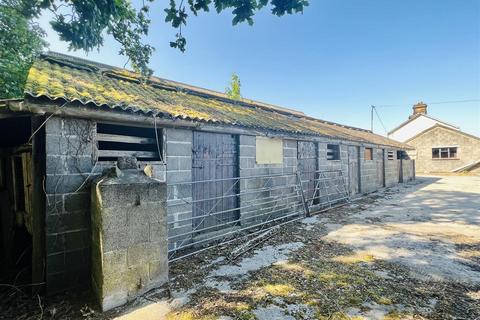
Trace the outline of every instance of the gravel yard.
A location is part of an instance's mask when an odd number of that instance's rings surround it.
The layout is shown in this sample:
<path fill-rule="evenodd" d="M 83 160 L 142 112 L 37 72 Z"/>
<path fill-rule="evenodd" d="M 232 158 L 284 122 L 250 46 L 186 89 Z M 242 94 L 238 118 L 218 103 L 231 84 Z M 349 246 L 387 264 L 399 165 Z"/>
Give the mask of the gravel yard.
<path fill-rule="evenodd" d="M 287 319 L 480 319 L 480 177 L 464 176 L 418 177 L 415 182 L 380 191 L 346 205 L 279 228 L 273 235 L 251 250 L 233 260 L 226 258 L 235 246 L 230 245 L 213 249 L 172 265 L 170 287 L 152 292 L 125 307 L 103 314 L 84 308 L 82 313 L 71 311 L 69 318 L 96 319 L 148 320 L 175 319 L 191 320 L 196 319 L 255 319 L 262 320 Z M 60 312 L 61 306 L 43 305 L 43 317 L 47 320 L 53 307 Z"/>
<path fill-rule="evenodd" d="M 284 228 L 260 247 L 232 262 L 219 259 L 212 263 L 199 257 L 173 267 L 172 272 L 176 274 L 172 286 L 175 295 L 184 301 L 185 305 L 168 313 L 167 319 L 404 319 L 475 319 L 480 317 L 480 177 L 464 176 L 420 177 L 414 183 L 381 191 L 346 206 L 309 218 Z"/>

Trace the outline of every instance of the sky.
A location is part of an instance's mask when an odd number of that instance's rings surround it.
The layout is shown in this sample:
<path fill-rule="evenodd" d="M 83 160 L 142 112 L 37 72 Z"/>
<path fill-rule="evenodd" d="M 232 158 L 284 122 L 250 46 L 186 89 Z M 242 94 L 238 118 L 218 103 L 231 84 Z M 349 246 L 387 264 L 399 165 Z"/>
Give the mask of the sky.
<path fill-rule="evenodd" d="M 461 127 L 466 132 L 480 136 L 480 0 L 405 0 L 401 1 L 369 0 L 312 0 L 303 14 L 280 17 L 273 16 L 267 8 L 256 14 L 254 26 L 242 25 L 232 26 L 230 11 L 219 15 L 214 11 L 190 17 L 183 33 L 187 40 L 187 50 L 184 54 L 168 45 L 177 32 L 164 22 L 163 7 L 168 1 L 157 0 L 150 14 L 152 21 L 149 37 L 144 40 L 156 48 L 151 60 L 151 66 L 156 76 L 223 92 L 233 71 L 239 75 L 242 85 L 241 90 L 244 97 L 302 111 L 311 116 L 340 123 L 370 129 L 370 105 L 376 105 L 381 122 L 375 114 L 374 132 L 382 134 L 392 129 L 409 117 L 414 103 L 421 101 L 429 104 L 428 114 Z M 98 52 L 68 51 L 68 44 L 60 41 L 49 25 L 51 17 L 47 13 L 38 20 L 46 31 L 50 50 L 69 54 L 121 67 L 125 65 L 127 59 L 118 54 L 120 46 L 108 36 Z"/>

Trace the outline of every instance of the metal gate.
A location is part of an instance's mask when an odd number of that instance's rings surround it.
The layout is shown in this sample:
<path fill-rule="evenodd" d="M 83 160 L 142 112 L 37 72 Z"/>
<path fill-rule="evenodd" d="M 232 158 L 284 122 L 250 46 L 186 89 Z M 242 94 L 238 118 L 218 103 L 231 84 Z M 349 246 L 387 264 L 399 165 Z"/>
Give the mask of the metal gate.
<path fill-rule="evenodd" d="M 310 180 L 301 180 L 302 188 L 306 194 L 310 194 L 310 196 L 306 196 L 305 200 L 308 207 L 308 213 L 313 212 L 328 208 L 335 204 L 348 200 L 349 196 L 348 188 L 342 170 L 331 170 L 327 171 L 315 171 L 305 176 L 314 176 L 313 185 Z M 314 189 L 307 189 L 312 187 Z"/>
<path fill-rule="evenodd" d="M 318 198 L 318 194 L 315 194 L 315 182 L 317 178 L 318 162 L 318 158 L 317 143 L 308 141 L 298 141 L 297 148 L 297 160 L 298 170 L 302 184 L 305 196 L 308 199 L 313 203 L 317 204 L 319 200 Z"/>
<path fill-rule="evenodd" d="M 305 217 L 305 203 L 297 173 L 277 174 L 217 179 L 169 184 L 169 190 L 173 193 L 177 190 L 185 189 L 190 186 L 199 193 L 193 199 L 187 194 L 181 198 L 171 194 L 167 194 L 168 199 L 167 204 L 172 211 L 177 212 L 184 206 L 191 207 L 197 214 L 191 218 L 185 212 L 181 215 L 169 220 L 167 224 L 169 231 L 169 261 L 174 261 L 207 249 L 215 245 L 223 244 L 266 231 L 273 227 Z M 207 186 L 212 189 L 214 184 L 230 186 L 224 189 L 224 195 L 217 191 L 215 193 L 199 192 L 201 186 Z M 226 200 L 236 198 L 235 207 Z M 228 216 L 235 212 L 235 218 L 222 219 L 222 217 Z M 218 206 L 224 202 L 228 203 L 228 206 Z M 237 187 L 242 186 L 241 193 Z M 210 221 L 208 225 L 203 222 Z"/>
<path fill-rule="evenodd" d="M 235 135 L 194 131 L 193 140 L 192 179 L 192 197 L 195 204 L 192 209 L 192 226 L 200 232 L 205 229 L 209 231 L 218 230 L 225 223 L 239 220 L 239 216 L 238 206 L 239 202 L 238 193 L 239 188 L 238 179 L 234 178 L 238 176 L 238 137 Z"/>

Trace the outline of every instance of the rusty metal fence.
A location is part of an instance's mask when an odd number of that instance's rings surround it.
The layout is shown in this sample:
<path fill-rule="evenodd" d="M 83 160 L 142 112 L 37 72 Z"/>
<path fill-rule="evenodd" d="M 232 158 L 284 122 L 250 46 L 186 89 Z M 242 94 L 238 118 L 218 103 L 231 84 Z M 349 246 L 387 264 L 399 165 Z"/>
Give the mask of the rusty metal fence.
<path fill-rule="evenodd" d="M 177 183 L 168 185 L 168 196 L 167 201 L 169 262 L 172 262 L 208 249 L 214 246 L 235 241 L 241 238 L 256 235 L 269 230 L 274 227 L 300 219 L 319 209 L 325 208 L 341 201 L 348 200 L 348 193 L 342 173 L 338 171 L 316 171 L 314 182 L 302 181 L 299 173 L 261 175 L 253 176 Z M 311 190 L 306 185 L 313 186 Z"/>

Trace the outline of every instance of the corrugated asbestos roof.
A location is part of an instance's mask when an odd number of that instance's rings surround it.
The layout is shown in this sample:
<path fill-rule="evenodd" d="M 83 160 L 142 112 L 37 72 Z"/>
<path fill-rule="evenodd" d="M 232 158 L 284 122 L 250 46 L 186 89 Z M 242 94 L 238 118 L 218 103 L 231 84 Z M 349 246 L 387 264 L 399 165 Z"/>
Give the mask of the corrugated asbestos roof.
<path fill-rule="evenodd" d="M 356 141 L 407 148 L 405 144 L 374 134 L 367 130 L 346 126 L 309 117 L 300 112 L 246 99 L 240 101 L 230 100 L 224 94 L 155 77 L 151 77 L 146 83 L 142 83 L 138 74 L 130 71 L 56 53 L 50 53 L 44 55 L 34 63 L 29 72 L 25 88 L 25 94 L 34 97 L 46 97 L 52 100 L 61 99 L 72 102 L 77 101 L 85 105 L 107 106 L 113 109 L 156 115 L 166 118 L 174 118 L 213 123 L 280 132 L 310 135 L 319 135 Z"/>

